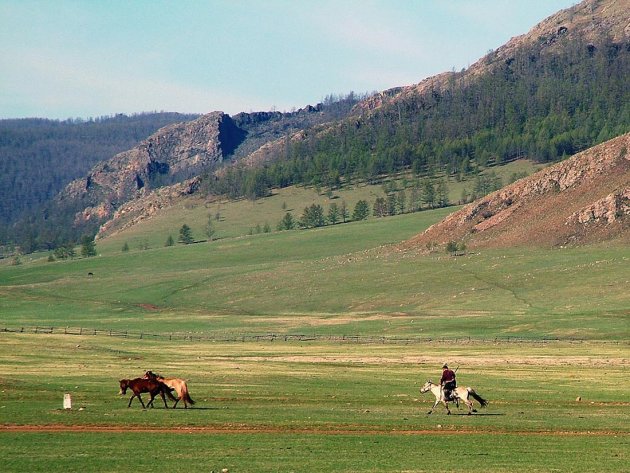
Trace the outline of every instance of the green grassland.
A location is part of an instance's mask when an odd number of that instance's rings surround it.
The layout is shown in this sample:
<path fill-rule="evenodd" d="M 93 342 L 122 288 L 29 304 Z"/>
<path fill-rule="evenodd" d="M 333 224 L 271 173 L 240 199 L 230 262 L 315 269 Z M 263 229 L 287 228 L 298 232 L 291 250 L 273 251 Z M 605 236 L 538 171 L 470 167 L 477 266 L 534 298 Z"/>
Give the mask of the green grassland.
<path fill-rule="evenodd" d="M 451 257 L 442 250 L 428 254 L 397 250 L 392 244 L 410 237 L 444 216 L 449 209 L 439 210 L 326 227 L 316 230 L 279 232 L 143 251 L 105 253 L 97 257 L 49 264 L 44 258 L 18 266 L 0 265 L 0 309 L 3 323 L 9 327 L 47 325 L 144 331 L 150 333 L 273 333 L 492 338 L 505 337 L 616 340 L 628 340 L 630 248 L 609 246 L 548 249 L 531 248 L 472 251 L 461 257 Z"/>
<path fill-rule="evenodd" d="M 411 471 L 627 471 L 630 410 L 628 371 L 630 328 L 630 247 L 607 245 L 567 248 L 472 249 L 457 258 L 438 251 L 401 250 L 396 246 L 447 215 L 449 208 L 307 230 L 244 235 L 255 219 L 283 215 L 282 201 L 297 210 L 314 195 L 313 190 L 292 188 L 258 202 L 223 203 L 216 241 L 163 247 L 167 230 L 188 222 L 195 232 L 207 222 L 208 207 L 189 205 L 190 215 L 183 217 L 175 209 L 97 243 L 98 257 L 48 262 L 46 256 L 24 258 L 21 265 L 0 264 L 0 451 L 3 471 L 117 471 L 135 469 L 193 471 Z M 166 410 L 158 399 L 155 408 L 144 410 L 118 395 L 118 379 L 141 376 L 148 369 L 188 380 L 195 408 Z M 459 384 L 471 386 L 491 403 L 471 417 L 456 408 L 449 417 L 440 405 L 427 417 L 433 397 L 418 390 L 427 378 L 438 379 L 444 361 L 458 368 Z M 77 327 L 134 332 L 132 337 L 32 333 L 34 326 Z M 275 341 L 220 342 L 222 335 L 280 334 Z M 371 336 L 376 343 L 325 340 L 340 335 Z M 321 339 L 284 341 L 282 334 L 321 335 Z M 65 391 L 73 394 L 73 410 L 61 409 Z M 139 250 L 135 243 L 151 238 L 148 250 Z M 25 327 L 25 333 L 1 332 L 3 328 Z M 122 243 L 129 242 L 130 252 L 121 252 Z M 162 336 L 137 338 L 138 332 Z"/>
<path fill-rule="evenodd" d="M 264 342 L 252 343 L 171 342 L 61 335 L 2 334 L 0 384 L 2 390 L 0 444 L 4 471 L 113 471 L 127 468 L 130 461 L 149 468 L 158 457 L 161 468 L 195 471 L 352 471 L 454 471 L 462 468 L 472 471 L 600 471 L 603 463 L 608 471 L 624 471 L 628 463 L 627 444 L 630 433 L 630 403 L 627 396 L 629 386 L 623 375 L 628 369 L 627 345 L 601 342 L 565 343 L 424 343 L 415 345 Z M 196 406 L 192 409 L 165 410 L 160 400 L 154 409 L 142 410 L 136 400 L 127 409 L 128 396 L 118 396 L 118 378 L 140 376 L 147 368 L 186 377 Z M 433 396 L 418 392 L 425 379 L 438 377 L 444 359 L 458 366 L 460 385 L 470 385 L 491 403 L 472 417 L 455 408 L 449 417 L 441 406 L 428 416 Z M 73 410 L 62 410 L 64 392 L 73 394 Z M 62 430 L 17 431 L 19 425 Z"/>
<path fill-rule="evenodd" d="M 453 472 L 462 470 L 503 472 L 524 471 L 542 471 L 601 472 L 604 464 L 606 471 L 627 471 L 627 438 L 615 438 L 537 435 L 524 437 L 520 435 L 505 434 L 500 436 L 481 434 L 470 437 L 461 435 L 418 436 L 408 435 L 301 435 L 267 433 L 236 436 L 229 434 L 201 435 L 175 435 L 171 433 L 130 433 L 126 434 L 58 433 L 31 433 L 12 436 L 10 453 L 3 462 L 4 471 L 17 472 L 55 471 L 76 472 L 80 471 L 117 472 L 132 467 L 140 471 L 168 471 L 219 472 L 223 470 L 243 472 L 428 472 L 432 471 Z M 37 444 L 38 455 L 33 455 L 33 444 Z"/>

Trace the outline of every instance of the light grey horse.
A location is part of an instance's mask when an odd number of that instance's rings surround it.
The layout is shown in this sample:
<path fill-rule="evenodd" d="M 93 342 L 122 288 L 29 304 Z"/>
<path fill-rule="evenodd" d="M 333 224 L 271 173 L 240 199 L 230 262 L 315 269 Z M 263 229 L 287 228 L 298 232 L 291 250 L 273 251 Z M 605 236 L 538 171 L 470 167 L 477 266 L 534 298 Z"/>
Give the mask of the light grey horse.
<path fill-rule="evenodd" d="M 446 400 L 444 395 L 444 391 L 440 385 L 428 380 L 422 387 L 420 390 L 421 393 L 431 392 L 435 397 L 435 402 L 428 414 L 431 414 L 438 403 L 442 402 L 450 416 L 451 412 L 448 406 L 448 402 L 456 402 L 459 400 L 463 401 L 467 406 L 469 410 L 468 415 L 472 414 L 472 412 L 477 412 L 473 407 L 473 401 L 469 398 L 473 398 L 479 403 L 481 407 L 485 407 L 489 403 L 480 396 L 470 387 L 458 387 L 451 392 L 452 399 Z"/>

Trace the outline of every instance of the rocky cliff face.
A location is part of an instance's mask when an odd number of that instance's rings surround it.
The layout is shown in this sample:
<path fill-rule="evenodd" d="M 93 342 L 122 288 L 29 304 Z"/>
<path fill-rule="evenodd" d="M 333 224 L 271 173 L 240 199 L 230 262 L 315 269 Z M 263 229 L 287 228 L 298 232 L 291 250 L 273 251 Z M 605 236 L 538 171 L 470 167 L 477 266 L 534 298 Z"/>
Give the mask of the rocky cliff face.
<path fill-rule="evenodd" d="M 177 185 L 197 176 L 205 170 L 227 159 L 237 161 L 261 148 L 265 149 L 270 141 L 293 134 L 297 131 L 331 120 L 334 114 L 349 112 L 351 106 L 346 105 L 347 111 L 338 105 L 328 106 L 318 104 L 287 113 L 269 112 L 240 113 L 232 117 L 221 112 L 214 112 L 203 116 L 196 120 L 164 127 L 135 147 L 95 166 L 86 177 L 72 182 L 56 197 L 56 204 L 66 208 L 81 209 L 76 213 L 75 226 L 89 221 L 102 222 L 115 215 L 117 210 L 128 204 L 137 209 L 143 208 L 138 202 L 164 186 Z"/>
<path fill-rule="evenodd" d="M 169 207 L 185 197 L 193 194 L 198 190 L 200 182 L 200 178 L 196 177 L 174 185 L 160 188 L 153 191 L 137 199 L 130 200 L 117 209 L 109 219 L 100 227 L 96 237 L 97 239 L 117 233 L 131 227 L 144 220 L 149 219 L 154 216 L 161 210 Z"/>
<path fill-rule="evenodd" d="M 79 224 L 83 221 L 94 219 L 101 221 L 110 217 L 114 211 L 126 202 L 144 196 L 154 189 L 183 181 L 202 172 L 206 168 L 219 163 L 242 142 L 246 133 L 236 126 L 229 116 L 220 112 L 213 112 L 193 121 L 164 127 L 132 149 L 119 154 L 93 168 L 87 177 L 71 182 L 57 198 L 57 202 L 61 205 L 79 206 L 83 210 L 76 215 L 75 223 Z"/>
<path fill-rule="evenodd" d="M 420 248 L 450 241 L 464 241 L 470 247 L 531 245 L 550 246 L 585 243 L 617 239 L 630 243 L 630 132 L 578 154 L 567 160 L 545 169 L 468 205 L 404 244 L 406 248 L 416 247 Z"/>

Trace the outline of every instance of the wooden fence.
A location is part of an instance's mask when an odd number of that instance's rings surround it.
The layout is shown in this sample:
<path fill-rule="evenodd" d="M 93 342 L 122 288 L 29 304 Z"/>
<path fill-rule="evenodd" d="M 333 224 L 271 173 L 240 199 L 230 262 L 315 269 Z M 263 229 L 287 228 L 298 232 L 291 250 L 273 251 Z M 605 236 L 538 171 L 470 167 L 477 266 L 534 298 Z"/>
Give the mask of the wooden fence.
<path fill-rule="evenodd" d="M 592 340 L 573 338 L 546 338 L 504 337 L 485 338 L 479 337 L 410 337 L 388 336 L 346 335 L 301 334 L 277 334 L 273 333 L 261 334 L 220 333 L 210 334 L 178 333 L 164 333 L 158 334 L 136 331 L 74 327 L 33 326 L 11 327 L 0 327 L 0 333 L 57 334 L 87 336 L 106 336 L 122 338 L 177 341 L 242 342 L 272 342 L 276 341 L 291 342 L 324 342 L 358 344 L 406 344 L 440 343 L 449 344 L 500 343 L 538 343 L 543 344 L 560 342 L 579 343 L 585 343 Z M 597 343 L 622 344 L 630 345 L 630 341 L 616 341 L 597 341 Z"/>

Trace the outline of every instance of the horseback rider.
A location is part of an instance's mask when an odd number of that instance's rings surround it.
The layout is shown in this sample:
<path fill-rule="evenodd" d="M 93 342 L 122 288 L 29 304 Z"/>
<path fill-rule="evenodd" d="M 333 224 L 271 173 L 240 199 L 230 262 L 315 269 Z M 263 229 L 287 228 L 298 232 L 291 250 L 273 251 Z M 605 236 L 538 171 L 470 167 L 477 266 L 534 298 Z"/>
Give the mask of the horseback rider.
<path fill-rule="evenodd" d="M 456 390 L 456 375 L 454 371 L 448 368 L 447 364 L 443 364 L 443 372 L 440 381 L 440 386 L 442 387 L 444 394 L 444 399 L 447 401 L 451 400 L 452 391 Z"/>

